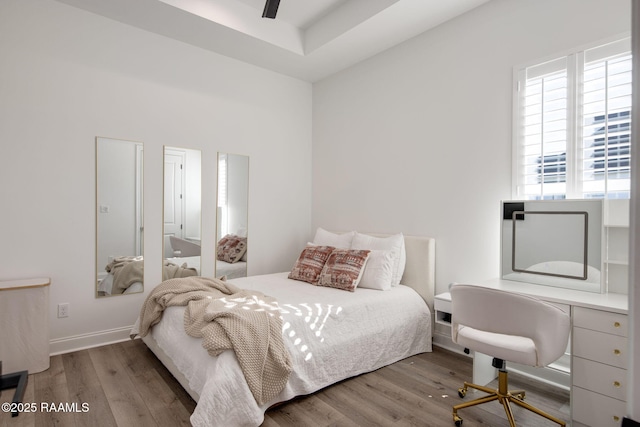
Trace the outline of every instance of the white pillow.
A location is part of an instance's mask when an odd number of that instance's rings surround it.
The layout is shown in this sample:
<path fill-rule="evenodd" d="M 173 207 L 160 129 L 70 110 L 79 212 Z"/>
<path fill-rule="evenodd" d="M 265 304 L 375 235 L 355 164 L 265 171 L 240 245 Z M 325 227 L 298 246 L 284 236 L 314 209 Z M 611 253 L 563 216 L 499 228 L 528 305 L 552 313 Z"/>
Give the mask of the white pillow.
<path fill-rule="evenodd" d="M 381 290 L 389 290 L 392 284 L 394 263 L 394 258 L 391 251 L 379 250 L 371 250 L 361 279 L 358 285 L 358 287 Z"/>
<path fill-rule="evenodd" d="M 355 232 L 353 231 L 342 234 L 338 234 L 327 231 L 319 227 L 316 232 L 315 236 L 313 240 L 313 244 L 321 246 L 332 246 L 339 249 L 350 249 L 351 245 Z"/>
<path fill-rule="evenodd" d="M 401 233 L 387 237 L 376 237 L 356 232 L 352 242 L 351 249 L 358 249 L 381 250 L 391 250 L 394 261 L 392 285 L 399 285 L 404 272 L 406 261 L 406 254 L 403 234 Z"/>

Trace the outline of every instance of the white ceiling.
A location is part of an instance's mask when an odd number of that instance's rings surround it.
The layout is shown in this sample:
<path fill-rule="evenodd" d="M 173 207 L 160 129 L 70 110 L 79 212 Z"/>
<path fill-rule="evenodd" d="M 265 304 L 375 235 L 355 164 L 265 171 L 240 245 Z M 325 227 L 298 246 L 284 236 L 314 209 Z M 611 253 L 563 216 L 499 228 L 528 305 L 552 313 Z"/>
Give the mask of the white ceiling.
<path fill-rule="evenodd" d="M 281 0 L 276 19 L 261 18 L 266 0 L 57 0 L 64 3 L 131 25 L 271 70 L 307 81 L 314 82 L 374 55 L 472 9 L 490 0 Z"/>

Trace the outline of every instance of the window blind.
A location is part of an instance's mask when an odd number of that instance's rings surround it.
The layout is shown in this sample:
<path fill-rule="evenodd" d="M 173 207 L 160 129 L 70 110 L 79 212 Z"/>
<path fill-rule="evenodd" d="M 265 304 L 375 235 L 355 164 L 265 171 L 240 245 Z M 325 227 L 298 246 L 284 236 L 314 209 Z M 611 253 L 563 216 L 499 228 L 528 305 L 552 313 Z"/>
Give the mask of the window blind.
<path fill-rule="evenodd" d="M 584 63 L 581 157 L 582 192 L 585 198 L 629 198 L 630 180 L 631 79 L 631 54 L 618 55 L 612 56 Z M 590 56 L 585 52 L 585 60 Z"/>
<path fill-rule="evenodd" d="M 567 70 L 564 66 L 562 69 L 534 77 L 527 75 L 524 87 L 521 91 L 523 98 L 523 123 L 522 156 L 523 192 L 528 195 L 558 195 L 566 193 L 566 173 L 568 84 Z"/>

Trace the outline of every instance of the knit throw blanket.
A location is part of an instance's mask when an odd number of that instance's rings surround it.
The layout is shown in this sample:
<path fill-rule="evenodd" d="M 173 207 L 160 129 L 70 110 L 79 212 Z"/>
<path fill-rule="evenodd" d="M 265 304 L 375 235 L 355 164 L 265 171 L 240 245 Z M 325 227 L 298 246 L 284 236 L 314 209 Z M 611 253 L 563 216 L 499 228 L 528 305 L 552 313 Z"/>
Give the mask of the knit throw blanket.
<path fill-rule="evenodd" d="M 291 361 L 282 337 L 282 321 L 276 300 L 257 291 L 242 290 L 231 284 L 222 280 L 199 277 L 168 279 L 156 287 L 145 300 L 140 315 L 139 335 L 143 337 L 147 335 L 151 327 L 159 322 L 165 308 L 171 306 L 186 306 L 184 318 L 184 327 L 188 335 L 203 339 L 202 345 L 212 357 L 230 349 L 234 351 L 249 387 L 258 404 L 262 405 L 276 397 L 284 388 L 291 372 Z"/>

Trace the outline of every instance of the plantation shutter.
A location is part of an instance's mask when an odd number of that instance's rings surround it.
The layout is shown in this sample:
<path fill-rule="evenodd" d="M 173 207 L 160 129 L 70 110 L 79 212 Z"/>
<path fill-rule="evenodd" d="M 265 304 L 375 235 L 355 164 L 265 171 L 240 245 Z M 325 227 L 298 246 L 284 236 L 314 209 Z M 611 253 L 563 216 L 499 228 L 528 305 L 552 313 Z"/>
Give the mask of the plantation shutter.
<path fill-rule="evenodd" d="M 524 69 L 519 80 L 520 111 L 521 119 L 519 132 L 521 144 L 518 155 L 519 171 L 519 195 L 528 198 L 540 198 L 544 196 L 562 195 L 566 193 L 566 174 L 568 123 L 569 88 L 567 63 L 570 57 L 564 57 L 559 59 Z"/>
<path fill-rule="evenodd" d="M 630 190 L 630 163 L 631 87 L 632 82 L 630 44 L 628 39 L 584 51 L 584 74 L 582 88 L 582 128 L 580 170 L 583 198 L 627 198 Z"/>
<path fill-rule="evenodd" d="M 516 70 L 517 84 L 514 101 L 514 197 L 525 199 L 607 198 L 628 198 L 630 193 L 631 95 L 632 84 L 630 39 L 626 38 L 535 65 Z"/>

